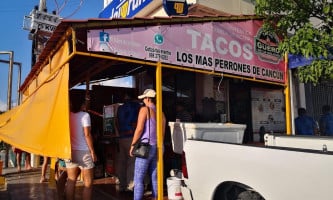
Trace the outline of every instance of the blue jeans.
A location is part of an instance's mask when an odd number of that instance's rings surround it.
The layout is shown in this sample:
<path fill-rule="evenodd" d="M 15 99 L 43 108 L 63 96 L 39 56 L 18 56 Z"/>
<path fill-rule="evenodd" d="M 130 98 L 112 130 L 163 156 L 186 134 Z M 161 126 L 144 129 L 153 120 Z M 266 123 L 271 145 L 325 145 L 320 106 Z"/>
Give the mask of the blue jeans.
<path fill-rule="evenodd" d="M 150 151 L 149 156 L 147 159 L 141 158 L 137 158 L 135 159 L 134 180 L 134 200 L 140 200 L 143 198 L 144 190 L 144 180 L 147 173 L 147 171 L 151 179 L 152 187 L 152 195 L 155 199 L 157 196 L 157 147 L 156 145 L 152 145 Z"/>

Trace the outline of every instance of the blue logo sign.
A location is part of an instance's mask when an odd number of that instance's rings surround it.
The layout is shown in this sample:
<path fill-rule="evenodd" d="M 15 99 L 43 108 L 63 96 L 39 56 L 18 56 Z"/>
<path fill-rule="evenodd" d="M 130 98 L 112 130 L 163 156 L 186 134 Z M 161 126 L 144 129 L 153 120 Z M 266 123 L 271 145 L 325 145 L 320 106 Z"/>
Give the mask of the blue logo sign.
<path fill-rule="evenodd" d="M 113 0 L 109 5 L 105 7 L 103 11 L 99 14 L 99 18 L 130 18 L 134 16 L 140 11 L 153 1 L 154 0 Z"/>
<path fill-rule="evenodd" d="M 109 42 L 109 34 L 105 32 L 100 32 L 99 36 L 100 35 L 99 39 L 100 37 L 100 42 Z"/>
<path fill-rule="evenodd" d="M 186 0 L 163 0 L 163 6 L 165 11 L 169 16 L 176 15 L 187 15 L 188 13 L 188 6 Z"/>
<path fill-rule="evenodd" d="M 163 35 L 162 35 L 158 33 L 159 34 L 155 34 L 154 39 L 154 43 L 158 45 L 162 45 L 164 43 L 164 39 Z"/>

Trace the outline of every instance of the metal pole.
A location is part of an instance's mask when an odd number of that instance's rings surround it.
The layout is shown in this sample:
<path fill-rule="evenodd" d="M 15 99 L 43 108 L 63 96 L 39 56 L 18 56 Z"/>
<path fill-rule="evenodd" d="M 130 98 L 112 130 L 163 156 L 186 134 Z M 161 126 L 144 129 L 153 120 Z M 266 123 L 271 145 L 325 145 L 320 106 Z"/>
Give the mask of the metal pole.
<path fill-rule="evenodd" d="M 19 92 L 21 83 L 21 76 L 22 64 L 19 62 L 13 62 L 13 65 L 17 65 L 18 67 L 18 73 L 17 88 L 17 94 L 18 92 L 17 96 L 18 94 L 17 99 L 17 105 L 19 105 L 21 101 L 21 93 Z M 6 60 L 1 60 L 0 58 L 0 63 L 5 63 L 9 64 L 10 62 Z"/>
<path fill-rule="evenodd" d="M 20 84 L 21 86 L 21 73 L 22 67 L 21 63 L 16 62 L 12 62 L 17 65 L 18 65 L 18 75 L 17 80 L 18 78 L 17 83 L 17 105 L 20 105 L 21 101 Z M 5 157 L 6 162 L 5 163 L 5 167 L 8 168 L 9 154 L 9 149 L 7 149 L 11 147 L 8 144 L 7 143 L 6 153 L 5 155 L 6 159 Z"/>
<path fill-rule="evenodd" d="M 9 64 L 9 61 L 0 59 L 0 63 L 4 63 Z M 23 65 L 19 62 L 15 62 L 14 60 L 13 65 L 17 65 L 20 66 Z M 1 55 L 1 51 L 0 53 Z"/>
<path fill-rule="evenodd" d="M 162 114 L 163 116 L 162 109 L 162 66 L 161 62 L 157 62 L 156 71 L 156 98 L 157 124 L 157 144 L 158 150 L 157 171 L 157 177 L 158 185 L 157 183 L 158 189 L 157 187 L 158 195 L 158 200 L 163 200 L 163 176 L 164 178 L 163 169 L 163 129 L 162 131 L 163 126 L 162 125 L 163 119 Z"/>
<path fill-rule="evenodd" d="M 39 53 L 39 44 L 40 42 L 38 41 L 39 31 L 37 30 L 36 29 L 33 37 L 32 46 L 32 56 L 31 69 L 35 65 L 38 59 Z M 40 0 L 39 2 L 38 11 L 42 12 L 46 12 L 46 0 Z M 37 163 L 40 159 L 40 157 L 41 156 L 32 154 L 32 163 Z M 51 166 L 50 170 L 50 174 L 54 174 L 54 169 L 53 171 Z M 49 184 L 53 184 L 53 181 L 50 181 Z M 51 165 L 52 163 L 53 165 L 52 161 L 54 161 L 54 159 L 51 159 Z"/>
<path fill-rule="evenodd" d="M 39 9 L 37 10 L 41 11 L 45 11 L 43 10 L 46 9 L 46 0 L 40 0 L 39 5 Z"/>
<path fill-rule="evenodd" d="M 291 104 L 290 87 L 292 86 L 290 86 L 288 64 L 288 54 L 285 54 L 286 79 L 286 86 L 284 90 L 285 97 L 286 113 L 286 133 L 287 135 L 291 135 L 292 133 L 292 128 L 291 124 L 292 122 L 291 115 L 293 108 L 292 109 Z"/>
<path fill-rule="evenodd" d="M 38 45 L 39 47 L 38 37 L 39 33 L 38 30 L 35 30 L 33 34 L 32 42 L 31 55 L 32 53 L 31 60 L 31 67 L 32 69 L 37 60 L 38 56 Z M 40 0 L 39 2 L 38 11 L 42 12 L 46 12 L 47 9 L 46 4 L 46 0 Z"/>
<path fill-rule="evenodd" d="M 294 97 L 294 91 L 293 84 L 292 71 L 289 69 L 287 69 L 288 73 L 289 82 L 290 98 L 290 107 L 291 107 L 290 111 L 291 119 L 290 118 L 291 122 L 291 134 L 294 135 L 295 135 L 295 126 L 293 118 L 294 119 L 295 119 L 294 106 L 294 101 L 293 103 Z"/>
<path fill-rule="evenodd" d="M 9 54 L 9 61 L 7 61 L 9 64 L 8 80 L 8 84 L 7 99 L 7 109 L 9 110 L 11 109 L 11 105 L 12 83 L 12 76 L 13 66 L 14 60 L 13 62 L 14 52 L 12 51 L 0 51 L 0 54 Z"/>
<path fill-rule="evenodd" d="M 17 101 L 17 105 L 20 105 L 21 101 L 21 94 L 20 90 L 21 82 L 21 73 L 22 67 L 21 63 L 19 63 L 17 64 L 19 69 L 18 70 L 18 75 L 17 80 L 18 78 L 17 83 L 17 94 L 18 92 Z"/>
<path fill-rule="evenodd" d="M 11 106 L 12 90 L 12 86 L 13 70 L 13 60 L 14 52 L 12 51 L 10 51 L 9 56 L 9 66 L 8 79 L 8 83 L 7 100 L 7 106 L 8 110 L 10 110 L 12 106 Z"/>
<path fill-rule="evenodd" d="M 7 110 L 10 110 L 11 108 L 12 84 L 12 79 L 13 63 L 14 52 L 12 51 L 7 51 L 3 52 L 0 52 L 0 54 L 9 54 L 9 66 L 8 79 L 8 83 L 7 100 Z M 10 146 L 8 145 L 6 145 L 5 156 L 5 168 L 7 168 L 8 167 L 9 151 Z"/>

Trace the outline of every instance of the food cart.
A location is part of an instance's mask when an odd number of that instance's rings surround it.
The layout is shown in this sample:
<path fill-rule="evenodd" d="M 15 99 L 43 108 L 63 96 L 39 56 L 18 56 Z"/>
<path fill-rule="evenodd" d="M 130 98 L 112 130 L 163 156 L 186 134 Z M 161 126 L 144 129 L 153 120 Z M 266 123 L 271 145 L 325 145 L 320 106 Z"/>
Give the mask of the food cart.
<path fill-rule="evenodd" d="M 95 84 L 101 81 L 122 77 L 135 76 L 135 88 L 129 89 L 138 93 L 149 87 L 156 89 L 159 157 L 163 157 L 162 148 L 163 144 L 162 135 L 162 106 L 172 106 L 174 102 L 168 100 L 182 97 L 188 99 L 193 98 L 193 110 L 205 113 L 205 108 L 202 107 L 205 96 L 216 96 L 219 100 L 216 109 L 210 109 L 214 113 L 206 117 L 217 115 L 218 120 L 223 113 L 228 122 L 231 118 L 231 114 L 226 102 L 219 96 L 221 91 L 220 81 L 229 80 L 226 86 L 238 83 L 258 83 L 277 88 L 284 93 L 286 107 L 285 114 L 286 131 L 290 134 L 290 107 L 288 75 L 283 58 L 275 51 L 265 55 L 265 46 L 276 45 L 277 40 L 266 43 L 269 38 L 260 38 L 265 35 L 259 31 L 262 23 L 261 19 L 255 16 L 227 16 L 183 17 L 160 18 L 106 19 L 71 20 L 63 20 L 51 36 L 33 68 L 20 88 L 22 95 L 22 104 L 0 116 L 0 137 L 5 141 L 29 152 L 40 155 L 44 155 L 55 158 L 71 158 L 69 131 L 69 106 L 68 91 L 79 85 L 86 85 L 83 95 L 90 101 L 90 109 L 96 112 L 103 113 L 104 106 L 122 102 L 118 99 L 125 89 L 117 87 L 105 87 Z M 97 139 L 104 140 L 106 136 L 112 132 L 112 121 L 108 116 L 103 118 L 96 116 L 93 120 L 93 130 L 96 135 L 103 135 Z M 193 89 L 179 92 L 175 87 L 163 87 L 165 83 L 173 82 L 169 74 L 178 75 L 178 82 L 176 87 L 186 83 Z M 159 190 L 163 190 L 163 158 L 158 161 Z M 183 73 L 192 74 L 201 74 L 205 76 L 194 76 L 187 80 Z M 28 122 L 25 117 L 34 112 L 34 120 Z M 206 88 L 216 88 L 214 91 Z M 165 113 L 171 110 L 165 108 Z M 254 42 L 259 45 L 253 47 Z M 174 116 L 171 112 L 170 119 Z M 175 37 L 176 33 L 181 35 Z M 247 31 L 242 31 L 244 27 Z"/>

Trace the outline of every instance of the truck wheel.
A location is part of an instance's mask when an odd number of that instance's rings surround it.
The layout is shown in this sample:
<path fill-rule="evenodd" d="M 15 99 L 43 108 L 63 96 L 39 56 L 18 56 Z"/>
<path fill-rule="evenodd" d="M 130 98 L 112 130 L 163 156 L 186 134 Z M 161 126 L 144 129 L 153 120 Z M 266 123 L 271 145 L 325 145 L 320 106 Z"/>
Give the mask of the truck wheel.
<path fill-rule="evenodd" d="M 264 200 L 264 198 L 263 198 L 257 193 L 253 191 L 247 190 L 248 191 L 244 191 L 240 193 L 239 193 L 236 199 L 237 200 Z"/>

